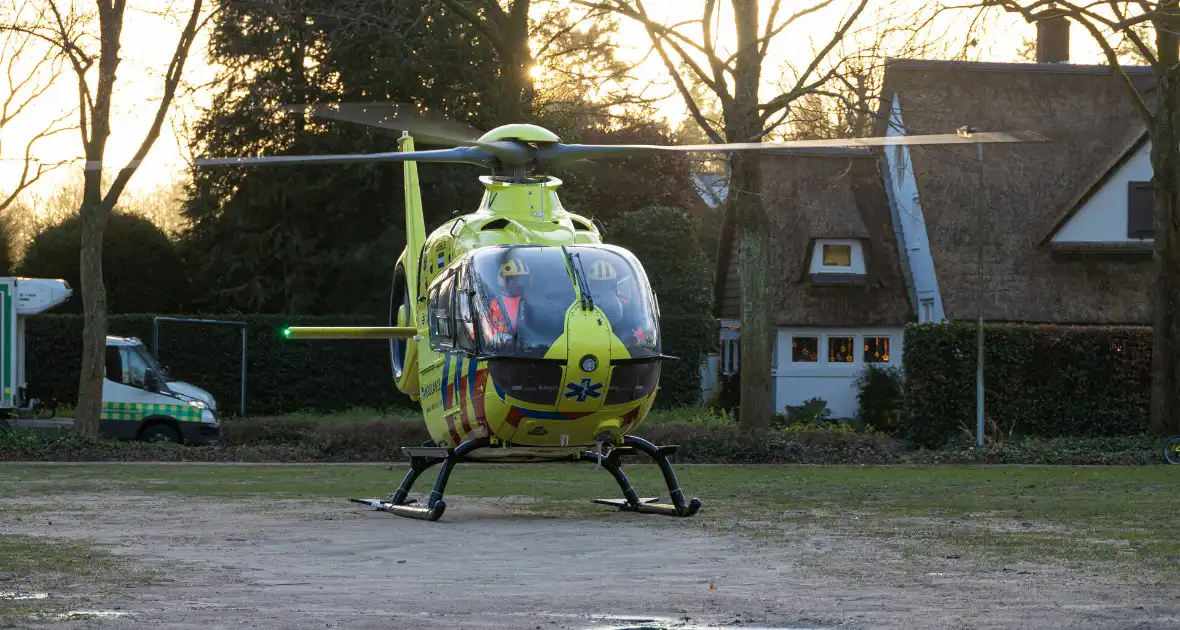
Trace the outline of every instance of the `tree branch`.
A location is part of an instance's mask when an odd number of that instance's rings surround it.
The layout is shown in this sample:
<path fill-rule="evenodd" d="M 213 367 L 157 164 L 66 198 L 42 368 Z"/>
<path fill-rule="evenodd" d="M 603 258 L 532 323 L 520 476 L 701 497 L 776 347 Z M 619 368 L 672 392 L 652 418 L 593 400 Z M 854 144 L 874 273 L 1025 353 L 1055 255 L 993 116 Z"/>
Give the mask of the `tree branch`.
<path fill-rule="evenodd" d="M 807 80 L 830 51 L 840 42 L 867 5 L 868 0 L 859 0 L 857 7 L 847 21 L 841 25 L 828 43 L 815 56 L 803 73 L 798 77 L 795 87 L 791 90 L 776 97 L 766 104 L 759 107 L 762 111 L 760 119 L 763 125 L 777 112 L 786 107 L 793 101 L 810 89 L 825 82 L 835 72 L 835 68 L 817 83 L 807 86 Z"/>
<path fill-rule="evenodd" d="M 22 170 L 18 183 L 8 196 L 0 201 L 0 212 L 6 210 L 19 196 L 25 190 L 30 187 L 46 174 L 68 163 L 68 160 L 49 164 L 39 162 L 35 173 L 30 179 L 29 174 L 31 164 L 36 161 L 32 155 L 33 148 L 40 140 L 65 131 L 71 130 L 73 127 L 57 127 L 57 125 L 74 113 L 70 111 L 51 122 L 44 129 L 29 140 L 25 147 Z"/>
<path fill-rule="evenodd" d="M 180 37 L 165 75 L 164 93 L 149 132 L 132 158 L 125 168 L 121 169 L 104 198 L 103 203 L 112 206 L 158 137 L 182 74 L 184 66 L 197 31 L 216 14 L 216 10 L 207 17 L 204 22 L 199 22 L 201 9 L 203 0 L 193 0 L 193 8 L 189 19 Z"/>
<path fill-rule="evenodd" d="M 1086 29 L 1091 35 L 1094 40 L 1102 49 L 1113 71 L 1119 80 L 1128 90 L 1136 108 L 1142 120 L 1149 130 L 1153 127 L 1153 116 L 1142 96 L 1119 62 L 1117 53 L 1097 28 L 1080 9 L 1075 7 L 1064 9 L 1067 14 Z M 1049 2 L 1049 0 L 1039 0 L 1026 8 L 1013 0 L 985 0 L 982 6 L 993 6 L 998 7 L 1008 12 L 1020 14 L 1030 23 L 1034 23 L 1039 20 L 1033 13 L 1034 9 Z"/>
<path fill-rule="evenodd" d="M 717 56 L 714 44 L 714 34 L 712 30 L 712 16 L 717 0 L 706 0 L 702 15 L 702 40 L 707 60 L 712 70 L 714 83 L 723 91 L 728 92 L 728 87 L 725 76 L 726 67 Z"/>
<path fill-rule="evenodd" d="M 461 0 L 439 0 L 444 5 L 468 22 L 487 37 L 494 48 L 499 51 L 506 49 L 507 44 L 496 29 L 491 28 L 487 20 L 479 16 L 478 14 L 462 4 Z"/>
<path fill-rule="evenodd" d="M 634 19 L 643 23 L 654 48 L 659 55 L 677 87 L 692 117 L 711 140 L 715 143 L 724 143 L 724 139 L 710 123 L 696 104 L 691 92 L 665 50 L 662 45 L 663 37 L 657 34 L 651 22 L 644 17 L 635 17 Z"/>
<path fill-rule="evenodd" d="M 1131 27 L 1127 27 L 1123 32 L 1137 48 L 1149 65 L 1156 66 L 1158 62 L 1152 50 L 1148 47 Z M 1119 20 L 1125 20 L 1125 15 L 1118 5 L 1118 0 L 1109 0 L 1112 11 Z"/>

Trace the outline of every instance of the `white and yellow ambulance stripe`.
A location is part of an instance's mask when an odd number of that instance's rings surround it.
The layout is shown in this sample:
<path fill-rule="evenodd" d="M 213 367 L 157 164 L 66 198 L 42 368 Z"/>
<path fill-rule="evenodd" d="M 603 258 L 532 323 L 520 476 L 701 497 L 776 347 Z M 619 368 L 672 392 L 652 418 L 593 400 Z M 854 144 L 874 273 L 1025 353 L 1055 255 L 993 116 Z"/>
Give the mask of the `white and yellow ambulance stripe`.
<path fill-rule="evenodd" d="M 139 421 L 150 416 L 157 416 L 170 417 L 182 422 L 201 422 L 202 409 L 192 405 L 182 404 L 133 403 L 127 402 L 103 402 L 101 419 L 124 421 Z"/>

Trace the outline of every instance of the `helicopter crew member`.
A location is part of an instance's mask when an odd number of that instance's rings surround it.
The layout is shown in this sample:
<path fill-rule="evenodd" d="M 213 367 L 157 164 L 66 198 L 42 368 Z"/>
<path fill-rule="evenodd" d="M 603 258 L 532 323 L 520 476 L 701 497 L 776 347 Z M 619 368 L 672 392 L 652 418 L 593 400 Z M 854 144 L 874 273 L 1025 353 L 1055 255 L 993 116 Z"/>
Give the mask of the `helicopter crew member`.
<path fill-rule="evenodd" d="M 634 310 L 631 306 L 629 298 L 621 294 L 619 288 L 628 278 L 620 278 L 616 269 L 609 261 L 603 260 L 593 262 L 586 275 L 590 286 L 591 295 L 595 297 L 595 303 L 606 312 L 608 320 L 616 331 L 631 330 L 633 343 L 642 343 L 644 339 L 642 327 L 634 326 Z M 601 296 L 612 296 L 615 300 L 599 301 Z"/>
<path fill-rule="evenodd" d="M 488 321 L 485 321 L 485 334 L 490 338 L 509 336 L 516 330 L 519 319 L 521 299 L 531 280 L 528 267 L 522 260 L 513 258 L 506 261 L 500 267 L 497 280 L 500 287 L 500 294 L 490 303 Z"/>

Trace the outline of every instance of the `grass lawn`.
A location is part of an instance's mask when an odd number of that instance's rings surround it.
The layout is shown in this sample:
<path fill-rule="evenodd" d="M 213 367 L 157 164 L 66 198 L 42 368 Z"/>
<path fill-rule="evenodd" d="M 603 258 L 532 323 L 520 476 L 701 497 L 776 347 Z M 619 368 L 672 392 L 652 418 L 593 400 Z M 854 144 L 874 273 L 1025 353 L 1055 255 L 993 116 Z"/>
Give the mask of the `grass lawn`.
<path fill-rule="evenodd" d="M 1083 565 L 1098 561 L 1155 573 L 1167 580 L 1180 576 L 1180 527 L 1176 527 L 1180 498 L 1170 493 L 1180 469 L 1165 467 L 805 467 L 681 465 L 677 470 L 686 495 L 700 497 L 704 505 L 698 516 L 681 522 L 684 526 L 745 536 L 764 543 L 801 529 L 835 536 L 901 540 L 906 554 L 970 556 L 977 561 L 1007 563 L 1023 560 Z M 151 493 L 224 501 L 247 500 L 264 494 L 274 498 L 341 500 L 341 509 L 363 509 L 343 502 L 347 496 L 382 498 L 394 491 L 404 471 L 399 465 L 300 465 L 266 466 L 234 465 L 108 464 L 61 465 L 3 464 L 0 468 L 0 501 L 8 502 L 73 493 Z M 451 477 L 447 494 L 450 511 L 462 509 L 463 497 L 528 497 L 534 502 L 506 502 L 505 509 L 522 510 L 537 516 L 612 519 L 613 509 L 589 503 L 591 499 L 621 496 L 608 474 L 589 465 L 468 465 L 459 466 Z M 641 495 L 667 497 L 657 467 L 634 465 L 624 468 Z M 433 481 L 434 468 L 419 479 L 415 492 L 428 492 Z M 0 512 L 0 522 L 16 516 L 9 506 Z"/>

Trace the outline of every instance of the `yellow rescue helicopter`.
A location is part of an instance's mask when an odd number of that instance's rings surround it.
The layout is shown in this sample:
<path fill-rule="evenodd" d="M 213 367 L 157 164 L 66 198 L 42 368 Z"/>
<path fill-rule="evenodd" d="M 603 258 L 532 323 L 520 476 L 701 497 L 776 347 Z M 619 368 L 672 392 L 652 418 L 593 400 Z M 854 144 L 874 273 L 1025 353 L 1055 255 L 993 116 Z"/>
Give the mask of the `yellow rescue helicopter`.
<path fill-rule="evenodd" d="M 662 362 L 673 359 L 662 351 L 658 300 L 640 263 L 628 250 L 605 243 L 593 220 L 564 208 L 557 193 L 561 180 L 538 172 L 542 168 L 590 160 L 658 152 L 730 153 L 737 151 L 787 152 L 831 147 L 1043 141 L 1043 137 L 1027 132 L 985 132 L 782 142 L 666 146 L 564 144 L 553 132 L 532 124 L 508 124 L 480 134 L 462 123 L 426 116 L 396 104 L 324 104 L 287 107 L 312 115 L 401 130 L 397 152 L 367 154 L 207 158 L 193 161 L 196 166 L 343 164 L 382 161 L 403 161 L 406 245 L 394 269 L 389 327 L 290 327 L 282 333 L 292 339 L 389 339 L 394 385 L 419 403 L 433 444 L 402 449 L 410 457 L 410 469 L 390 499 L 349 499 L 396 515 L 435 521 L 445 512 L 444 489 L 455 465 L 464 462 L 591 462 L 603 466 L 619 484 L 624 498 L 595 500 L 627 511 L 688 517 L 700 510 L 700 499 L 686 499 L 668 459 L 677 446 L 658 446 L 633 434 L 647 416 L 658 393 Z M 485 189 L 478 208 L 426 234 L 417 170 L 419 162 L 467 163 L 491 170 L 479 178 Z M 670 504 L 639 496 L 621 469 L 620 456 L 638 452 L 650 457 L 660 467 L 670 495 Z M 437 464 L 442 466 L 424 507 L 407 496 L 420 473 Z M 451 145 L 444 149 L 415 151 L 411 130 L 425 142 Z"/>

